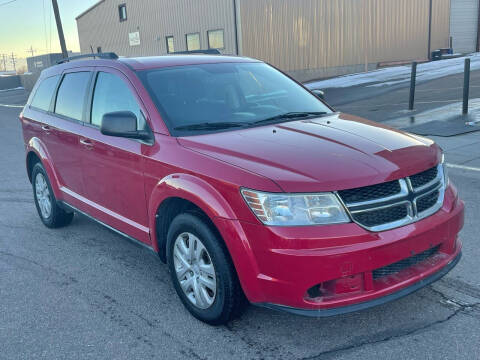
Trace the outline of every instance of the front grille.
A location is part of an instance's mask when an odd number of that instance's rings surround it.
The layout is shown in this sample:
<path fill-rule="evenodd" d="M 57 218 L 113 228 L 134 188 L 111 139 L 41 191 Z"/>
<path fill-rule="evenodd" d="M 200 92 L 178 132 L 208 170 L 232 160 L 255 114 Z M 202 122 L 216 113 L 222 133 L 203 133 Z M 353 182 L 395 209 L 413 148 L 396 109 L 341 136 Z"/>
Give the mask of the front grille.
<path fill-rule="evenodd" d="M 361 212 L 352 214 L 354 220 L 368 227 L 372 227 L 401 220 L 408 216 L 408 211 L 407 204 L 401 204 L 396 206 L 392 206 L 387 208 L 370 211 Z"/>
<path fill-rule="evenodd" d="M 398 180 L 394 180 L 396 181 L 392 181 L 365 187 L 339 191 L 339 194 L 342 198 L 344 202 L 349 203 L 354 203 L 366 201 L 374 200 L 391 196 L 397 194 L 401 191 L 400 185 Z"/>
<path fill-rule="evenodd" d="M 422 197 L 418 199 L 416 203 L 417 205 L 417 212 L 420 213 L 429 209 L 434 206 L 437 202 L 440 195 L 440 192 L 437 190 Z"/>
<path fill-rule="evenodd" d="M 433 181 L 438 175 L 438 170 L 437 166 L 432 168 L 425 171 L 409 177 L 413 188 L 417 188 L 427 184 Z"/>
<path fill-rule="evenodd" d="M 445 187 L 441 165 L 406 178 L 369 186 L 338 191 L 338 194 L 350 213 L 352 220 L 370 231 L 382 231 L 405 225 L 431 215 L 440 209 L 443 201 Z"/>
<path fill-rule="evenodd" d="M 436 254 L 439 250 L 439 246 L 436 246 L 414 256 L 401 260 L 397 262 L 381 268 L 375 269 L 372 273 L 374 281 L 375 280 L 383 277 L 392 275 L 398 273 L 403 270 L 426 260 Z"/>

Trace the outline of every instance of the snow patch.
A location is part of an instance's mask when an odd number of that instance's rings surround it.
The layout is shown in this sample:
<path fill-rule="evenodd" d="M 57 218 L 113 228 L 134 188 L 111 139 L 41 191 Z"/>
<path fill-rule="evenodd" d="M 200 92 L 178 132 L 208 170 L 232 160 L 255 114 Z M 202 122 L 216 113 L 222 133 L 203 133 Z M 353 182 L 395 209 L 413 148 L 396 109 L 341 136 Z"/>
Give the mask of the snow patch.
<path fill-rule="evenodd" d="M 385 68 L 363 73 L 347 75 L 325 80 L 312 82 L 304 84 L 310 89 L 343 88 L 362 85 L 369 87 L 379 87 L 396 85 L 410 82 L 411 66 L 399 66 L 397 67 Z M 419 64 L 417 67 L 417 83 L 423 82 L 447 76 L 464 72 L 464 61 L 465 57 L 462 57 Z M 475 53 L 468 56 L 471 60 L 471 71 L 480 69 L 480 53 Z"/>

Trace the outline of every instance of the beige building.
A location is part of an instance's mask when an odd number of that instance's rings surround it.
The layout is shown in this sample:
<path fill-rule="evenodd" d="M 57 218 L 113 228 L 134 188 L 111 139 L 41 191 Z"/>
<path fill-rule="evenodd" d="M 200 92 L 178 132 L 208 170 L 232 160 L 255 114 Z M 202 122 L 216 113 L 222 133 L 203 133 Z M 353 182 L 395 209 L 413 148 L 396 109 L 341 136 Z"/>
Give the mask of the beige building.
<path fill-rule="evenodd" d="M 81 52 L 113 51 L 122 56 L 138 56 L 159 55 L 181 51 L 214 48 L 218 48 L 222 53 L 242 55 L 261 59 L 287 72 L 302 81 L 376 68 L 378 64 L 398 61 L 426 59 L 430 50 L 448 47 L 450 43 L 450 0 L 356 0 L 102 0 L 76 18 L 77 22 Z M 431 13 L 431 31 L 429 32 L 430 9 Z"/>

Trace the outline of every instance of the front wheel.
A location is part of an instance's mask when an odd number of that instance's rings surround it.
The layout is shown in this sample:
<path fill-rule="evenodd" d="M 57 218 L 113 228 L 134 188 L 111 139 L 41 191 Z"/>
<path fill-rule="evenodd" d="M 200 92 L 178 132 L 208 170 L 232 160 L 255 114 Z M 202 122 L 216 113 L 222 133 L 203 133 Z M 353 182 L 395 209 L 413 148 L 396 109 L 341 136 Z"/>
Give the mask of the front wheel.
<path fill-rule="evenodd" d="M 72 212 L 67 212 L 58 205 L 50 184 L 46 171 L 41 163 L 36 163 L 33 168 L 32 173 L 32 182 L 35 204 L 39 215 L 44 225 L 50 228 L 57 228 L 65 226 L 71 223 L 74 215 Z"/>
<path fill-rule="evenodd" d="M 223 324 L 239 315 L 247 303 L 226 246 L 205 220 L 192 214 L 179 214 L 172 222 L 167 237 L 168 263 L 172 280 L 176 291 L 185 306 L 191 314 L 200 320 L 213 325 Z"/>

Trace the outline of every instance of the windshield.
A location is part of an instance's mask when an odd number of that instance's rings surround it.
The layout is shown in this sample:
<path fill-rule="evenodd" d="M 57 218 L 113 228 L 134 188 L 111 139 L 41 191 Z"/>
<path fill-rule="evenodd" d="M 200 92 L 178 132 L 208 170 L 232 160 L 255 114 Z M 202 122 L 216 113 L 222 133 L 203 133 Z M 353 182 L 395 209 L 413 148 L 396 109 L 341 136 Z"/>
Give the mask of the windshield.
<path fill-rule="evenodd" d="M 172 135 L 177 136 L 186 136 L 268 124 L 324 115 L 333 112 L 314 95 L 269 65 L 260 63 L 225 63 L 190 65 L 140 71 L 139 75 L 156 104 Z"/>

